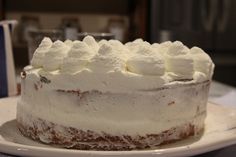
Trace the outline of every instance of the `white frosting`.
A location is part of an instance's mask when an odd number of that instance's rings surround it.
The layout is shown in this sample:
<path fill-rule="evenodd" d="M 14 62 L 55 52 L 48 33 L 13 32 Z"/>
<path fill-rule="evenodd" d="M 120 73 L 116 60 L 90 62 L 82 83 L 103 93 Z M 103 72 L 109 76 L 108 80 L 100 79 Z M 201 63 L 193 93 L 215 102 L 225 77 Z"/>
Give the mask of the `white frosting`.
<path fill-rule="evenodd" d="M 164 54 L 168 51 L 169 47 L 173 45 L 173 43 L 169 41 L 167 41 L 162 43 L 158 45 L 156 44 L 158 43 L 154 43 L 152 46 L 153 48 L 159 51 L 159 53 Z"/>
<path fill-rule="evenodd" d="M 81 90 L 79 94 L 68 89 L 69 92 L 64 92 L 53 89 L 53 82 L 49 83 L 36 84 L 39 88 L 35 89 L 35 80 L 41 79 L 35 75 L 27 75 L 22 84 L 22 93 L 21 98 L 18 104 L 18 115 L 23 116 L 31 114 L 35 117 L 39 117 L 48 121 L 65 126 L 79 128 L 85 130 L 90 130 L 109 133 L 113 135 L 117 135 L 121 134 L 126 135 L 142 135 L 162 132 L 170 128 L 185 124 L 194 120 L 199 116 L 205 118 L 205 113 L 207 98 L 208 86 L 209 82 L 201 83 L 193 86 L 191 83 L 184 83 L 179 85 L 180 88 L 167 88 L 159 90 L 137 91 L 130 93 L 123 92 L 121 93 L 106 92 L 102 93 L 89 91 L 85 92 L 81 96 L 82 92 Z M 76 87 L 80 80 L 72 83 Z M 119 86 L 126 86 L 123 84 L 119 84 Z M 201 126 L 204 121 L 200 121 Z M 85 78 L 83 83 L 85 83 L 86 76 Z M 89 86 L 89 83 L 85 84 Z M 71 80 L 66 81 L 71 82 Z M 27 123 L 27 118 L 25 122 Z"/>
<path fill-rule="evenodd" d="M 133 52 L 131 51 L 136 51 L 138 49 L 139 45 L 139 44 L 143 43 L 143 40 L 141 39 L 137 39 L 132 42 L 128 42 L 124 45 L 129 49 L 129 51 Z"/>
<path fill-rule="evenodd" d="M 42 67 L 43 65 L 43 61 L 45 56 L 45 52 L 46 54 L 52 45 L 52 42 L 50 38 L 46 37 L 41 41 L 41 42 L 39 46 L 36 50 L 31 61 L 32 66 L 34 66 L 36 68 Z"/>
<path fill-rule="evenodd" d="M 103 44 L 107 44 L 109 42 L 107 40 L 103 39 L 98 42 L 99 47 L 103 45 Z"/>
<path fill-rule="evenodd" d="M 86 43 L 79 41 L 75 41 L 71 44 L 71 48 L 69 52 L 68 53 L 67 57 L 64 58 L 63 63 L 61 68 L 61 72 L 64 73 L 73 73 L 78 72 L 84 69 L 87 65 L 89 61 L 95 54 L 95 53 Z"/>
<path fill-rule="evenodd" d="M 90 48 L 93 49 L 96 53 L 98 51 L 99 47 L 99 46 L 95 39 L 91 36 L 87 36 L 83 39 L 83 43 L 84 41 L 88 46 L 92 47 Z"/>
<path fill-rule="evenodd" d="M 60 68 L 62 64 L 62 62 L 65 56 L 66 56 L 69 49 L 69 47 L 61 41 L 57 40 L 58 41 L 55 41 L 47 52 L 48 53 L 45 53 L 44 61 L 43 62 L 43 66 L 44 70 L 48 71 L 52 71 L 56 70 Z"/>
<path fill-rule="evenodd" d="M 90 36 L 86 36 L 83 41 L 67 41 L 63 42 L 59 41 L 54 42 L 51 46 L 43 46 L 48 40 L 43 41 L 36 52 L 33 60 L 37 59 L 37 53 L 42 52 L 46 55 L 41 60 L 41 67 L 34 60 L 32 66 L 25 67 L 26 75 L 22 82 L 22 95 L 18 105 L 19 110 L 18 114 L 24 117 L 24 112 L 29 113 L 35 116 L 58 124 L 80 128 L 87 130 L 91 130 L 110 133 L 116 135 L 120 133 L 134 135 L 138 134 L 142 135 L 156 133 L 160 133 L 161 131 L 196 120 L 196 117 L 200 117 L 199 126 L 202 126 L 205 115 L 205 107 L 207 100 L 207 94 L 209 85 L 207 81 L 211 79 L 213 71 L 214 65 L 208 55 L 200 49 L 195 47 L 190 50 L 180 42 L 167 42 L 159 44 L 150 44 L 140 39 L 127 43 L 124 45 L 118 41 L 112 40 L 107 41 L 103 40 L 98 43 Z M 189 81 L 175 81 L 182 79 L 192 79 Z M 83 96 L 79 95 L 75 91 L 85 94 Z"/>
<path fill-rule="evenodd" d="M 168 74 L 174 79 L 192 79 L 193 77 L 194 72 L 193 63 L 193 58 L 190 53 L 188 48 L 178 41 L 175 42 L 169 46 L 168 51 L 164 54 L 166 62 L 166 68 L 167 72 L 171 72 Z"/>
<path fill-rule="evenodd" d="M 190 52 L 194 59 L 194 70 L 200 72 L 204 73 L 206 76 L 206 78 L 208 78 L 212 77 L 214 68 L 214 64 L 212 64 L 212 61 L 208 54 L 205 53 L 202 49 L 197 47 L 194 47 L 190 49 Z"/>
<path fill-rule="evenodd" d="M 96 73 L 104 73 L 118 71 L 124 71 L 125 67 L 125 61 L 118 52 L 114 51 L 113 47 L 109 44 L 103 44 L 99 49 L 97 54 L 92 58 L 90 63 L 88 66 L 89 69 Z"/>
<path fill-rule="evenodd" d="M 128 71 L 133 72 L 138 74 L 149 75 L 157 75 L 161 76 L 164 75 L 165 71 L 165 69 L 164 60 L 162 56 L 156 52 L 155 53 L 155 49 L 153 49 L 149 46 L 143 44 L 138 47 L 140 48 L 136 50 L 136 54 L 135 54 L 127 60 L 127 67 Z"/>
<path fill-rule="evenodd" d="M 68 39 L 64 41 L 65 45 L 69 46 L 67 47 L 72 47 L 73 45 L 73 41 Z"/>
<path fill-rule="evenodd" d="M 32 67 L 28 74 L 37 75 L 39 74 L 52 80 L 53 87 L 59 87 L 62 89 L 79 89 L 83 91 L 91 90 L 95 90 L 119 92 L 132 92 L 136 90 L 143 90 L 159 88 L 166 86 L 176 80 L 192 80 L 192 82 L 200 82 L 211 79 L 213 73 L 214 65 L 209 56 L 202 50 L 200 48 L 194 47 L 190 49 L 185 46 L 179 41 L 171 42 L 170 41 L 158 44 L 158 43 L 151 44 L 141 39 L 139 39 L 123 44 L 116 40 L 102 40 L 98 42 L 91 36 L 87 36 L 81 41 L 76 41 L 66 40 L 65 42 L 57 41 L 53 43 L 47 38 L 44 39 L 36 51 L 32 60 Z M 43 54 L 41 58 L 39 54 Z"/>
<path fill-rule="evenodd" d="M 119 41 L 117 40 L 109 40 L 108 42 L 112 47 L 112 48 L 115 52 L 115 53 L 125 60 L 127 60 L 130 56 L 130 52 L 128 48 Z"/>

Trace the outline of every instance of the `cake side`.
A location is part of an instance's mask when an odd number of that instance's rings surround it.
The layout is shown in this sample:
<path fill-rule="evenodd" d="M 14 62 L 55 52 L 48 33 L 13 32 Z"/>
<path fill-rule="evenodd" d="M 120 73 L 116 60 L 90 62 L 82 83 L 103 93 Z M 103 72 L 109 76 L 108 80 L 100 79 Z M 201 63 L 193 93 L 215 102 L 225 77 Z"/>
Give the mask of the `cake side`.
<path fill-rule="evenodd" d="M 60 90 L 50 91 L 34 88 L 34 82 L 27 81 L 28 87 L 22 94 L 22 99 L 20 99 L 18 103 L 17 116 L 23 113 L 21 109 L 43 119 L 54 123 L 71 127 L 71 126 L 91 130 L 108 132 L 115 135 L 121 132 L 129 134 L 133 134 L 138 130 L 139 134 L 143 134 L 163 131 L 175 125 L 181 124 L 185 121 L 193 118 L 198 112 L 205 112 L 206 108 L 209 86 L 211 81 L 206 81 L 202 83 L 180 85 L 182 86 L 176 86 L 147 91 L 141 91 L 134 93 L 104 93 L 97 91 L 77 92 L 72 90 L 66 91 Z"/>
<path fill-rule="evenodd" d="M 78 101 L 72 103 L 78 105 L 71 108 L 70 103 L 66 103 L 67 108 L 73 109 L 78 116 L 77 117 L 65 110 L 58 110 L 58 108 L 53 107 L 54 112 L 50 111 L 50 105 L 45 106 L 33 104 L 21 104 L 24 102 L 19 102 L 17 108 L 17 118 L 18 126 L 23 135 L 27 136 L 35 140 L 48 144 L 52 144 L 61 147 L 85 150 L 126 150 L 149 149 L 153 149 L 160 145 L 184 139 L 191 136 L 195 136 L 201 133 L 204 128 L 204 122 L 206 115 L 206 109 L 207 94 L 209 89 L 210 81 L 196 84 L 190 84 L 179 87 L 174 86 L 172 90 L 170 87 L 163 89 L 159 89 L 151 92 L 156 94 L 148 98 L 149 101 L 151 97 L 160 99 L 153 104 L 150 103 L 144 108 L 137 103 L 143 98 L 137 100 L 130 111 L 120 105 L 121 110 L 117 114 L 122 116 L 116 117 L 119 119 L 114 119 L 116 108 L 112 111 L 105 107 L 100 109 L 100 113 L 94 115 L 94 110 L 98 111 L 94 105 L 90 103 L 88 104 L 92 107 L 88 109 L 87 116 L 82 117 L 78 115 L 85 113 L 81 107 L 87 103 L 86 100 L 90 100 L 96 97 L 98 98 L 94 101 L 101 102 L 100 96 L 106 99 L 109 97 L 120 97 L 120 95 L 108 93 L 109 95 L 95 91 L 83 93 L 79 93 L 79 91 L 61 91 L 63 90 L 53 91 L 56 93 L 60 93 L 57 98 L 70 95 L 73 97 L 79 97 Z M 50 112 L 40 112 L 40 107 L 44 108 L 47 107 Z M 136 116 L 130 113 L 134 113 L 140 116 L 140 119 L 137 117 L 130 118 L 130 116 Z M 145 108 L 150 108 L 151 110 L 155 110 L 154 112 L 146 111 L 145 113 Z M 154 106 L 164 114 L 164 115 L 159 114 L 156 110 Z M 113 113 L 112 116 L 102 114 L 109 112 Z M 92 121 L 95 119 L 88 119 L 92 116 L 96 117 L 97 121 Z M 146 120 L 144 125 L 139 125 L 142 123 L 140 120 Z M 146 90 L 142 95 L 149 94 Z M 104 119 L 108 120 L 111 123 L 106 123 Z M 112 125 L 111 120 L 116 124 L 118 125 Z M 79 113 L 76 107 L 82 111 Z M 89 129 L 87 123 L 91 123 Z M 183 93 L 179 95 L 172 93 Z M 56 112 L 59 116 L 54 116 Z M 126 120 L 121 120 L 123 116 Z M 169 98 L 173 95 L 172 100 Z M 166 101 L 166 96 L 169 101 Z M 45 97 L 47 94 L 43 93 Z M 101 95 L 98 97 L 94 95 Z M 93 113 L 91 116 L 89 112 Z M 46 96 L 45 99 L 49 100 Z M 185 97 L 182 95 L 188 95 Z M 97 104 L 98 106 L 103 104 Z M 147 118 L 145 119 L 142 115 Z M 50 113 L 52 117 L 49 116 Z"/>
<path fill-rule="evenodd" d="M 24 119 L 20 117 L 18 119 L 18 127 L 22 134 L 35 140 L 48 144 L 52 144 L 58 147 L 71 148 L 69 149 L 92 150 L 106 150 L 110 151 L 115 150 L 127 150 L 150 149 L 154 149 L 161 145 L 177 141 L 182 140 L 191 136 L 200 135 L 204 128 L 205 113 L 202 113 L 193 118 L 195 119 L 184 124 L 173 127 L 161 132 L 157 133 L 142 135 L 137 134 L 135 135 L 130 135 L 124 134 L 114 135 L 104 132 L 98 132 L 91 130 L 87 130 L 85 131 L 81 129 L 71 127 L 67 127 L 49 122 L 50 121 L 40 119 L 26 113 L 25 118 L 30 118 L 32 121 L 32 125 L 24 124 Z"/>
<path fill-rule="evenodd" d="M 80 93 L 75 91 L 62 91 L 60 90 L 54 91 L 58 97 L 53 96 L 51 99 L 58 100 L 59 104 L 51 103 L 53 104 L 42 103 L 32 96 L 32 103 L 27 104 L 23 102 L 19 102 L 17 108 L 17 121 L 22 134 L 44 143 L 56 144 L 62 147 L 81 149 L 106 150 L 128 150 L 150 148 L 154 148 L 161 144 L 179 140 L 198 134 L 204 129 L 204 120 L 206 116 L 206 110 L 207 94 L 209 89 L 210 81 L 201 83 L 184 85 L 171 88 L 163 88 L 153 91 L 145 91 L 136 95 L 133 92 L 132 96 L 128 95 L 126 100 L 124 95 L 107 93 L 100 93 L 96 91 L 92 91 L 84 93 Z M 43 99 L 50 102 L 50 97 L 42 91 L 43 98 L 41 95 L 39 100 Z M 62 97 L 66 97 L 75 100 L 74 103 L 62 101 Z M 114 97 L 116 99 L 122 98 L 121 101 L 114 101 Z M 146 100 L 146 105 L 144 106 L 142 100 Z M 122 101 L 127 102 L 121 107 Z M 55 107 L 53 105 L 64 105 Z M 35 89 L 34 92 L 40 92 Z M 166 97 L 172 94 L 172 97 Z M 104 104 L 104 99 L 107 100 Z M 84 111 L 83 106 L 86 107 Z M 113 106 L 119 107 L 119 109 Z M 63 102 L 66 104 L 61 104 Z"/>
<path fill-rule="evenodd" d="M 214 65 L 209 56 L 200 48 L 194 47 L 190 49 L 178 41 L 174 42 L 167 42 L 159 44 L 151 44 L 140 39 L 124 44 L 114 40 L 96 42 L 91 36 L 87 36 L 81 41 L 58 41 L 52 42 L 49 38 L 45 38 L 38 47 L 33 57 L 31 65 L 24 68 L 22 75 L 22 94 L 17 106 L 17 120 L 20 131 L 25 135 L 42 142 L 57 145 L 68 148 L 100 150 L 128 150 L 149 148 L 153 148 L 158 145 L 186 138 L 190 136 L 199 134 L 204 127 L 204 120 L 206 116 L 206 109 L 208 94 L 211 78 L 213 74 Z"/>

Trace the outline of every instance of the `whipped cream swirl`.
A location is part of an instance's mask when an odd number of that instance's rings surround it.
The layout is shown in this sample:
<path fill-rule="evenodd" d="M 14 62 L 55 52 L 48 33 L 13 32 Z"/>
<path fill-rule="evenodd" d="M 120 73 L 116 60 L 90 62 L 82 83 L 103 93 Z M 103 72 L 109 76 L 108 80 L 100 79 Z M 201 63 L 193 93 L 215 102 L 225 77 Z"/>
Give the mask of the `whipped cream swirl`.
<path fill-rule="evenodd" d="M 80 81 L 90 82 L 91 86 L 79 84 L 79 89 L 99 89 L 103 91 L 110 91 L 111 89 L 122 90 L 137 90 L 155 88 L 161 87 L 176 81 L 187 80 L 196 82 L 200 82 L 211 79 L 213 74 L 214 65 L 210 57 L 201 49 L 197 47 L 194 47 L 190 49 L 178 41 L 173 42 L 167 41 L 167 42 L 151 44 L 141 39 L 137 39 L 131 42 L 124 44 L 117 40 L 102 40 L 98 42 L 91 36 L 87 36 L 81 41 L 75 41 L 67 40 L 63 42 L 58 40 L 53 43 L 49 38 L 44 38 L 35 52 L 32 61 L 32 71 L 34 70 L 52 79 L 57 80 L 58 85 L 63 84 L 62 82 L 68 82 L 67 79 L 69 79 L 71 83 L 66 83 L 70 89 L 74 87 L 74 83 Z"/>
<path fill-rule="evenodd" d="M 33 57 L 31 61 L 31 65 L 36 68 L 42 67 L 43 65 L 43 61 L 45 56 L 45 52 L 46 54 L 52 45 L 53 44 L 50 38 L 46 37 L 44 37 L 44 38 L 41 42 L 39 46 L 35 51 Z"/>
<path fill-rule="evenodd" d="M 192 47 L 190 50 L 190 54 L 193 56 L 194 60 L 194 70 L 200 72 L 201 72 L 206 75 L 206 78 L 208 78 L 212 77 L 214 68 L 214 64 L 211 63 L 213 63 L 209 55 L 204 52 L 201 48 L 196 47 Z"/>
<path fill-rule="evenodd" d="M 50 48 L 45 55 L 43 65 L 44 70 L 48 71 L 52 71 L 60 69 L 61 66 L 64 58 L 66 56 L 69 49 L 69 48 L 66 44 L 61 41 L 58 40 L 54 42 Z"/>
<path fill-rule="evenodd" d="M 93 48 L 93 51 L 97 52 L 99 48 L 99 46 L 95 39 L 91 36 L 87 36 L 83 39 L 83 43 L 84 41 L 92 50 Z"/>
<path fill-rule="evenodd" d="M 61 68 L 61 72 L 64 73 L 75 73 L 80 71 L 84 69 L 87 65 L 90 59 L 95 55 L 95 51 L 88 46 L 85 42 L 78 41 L 74 41 L 70 50 L 68 53 L 67 57 L 64 58 L 63 63 Z"/>
<path fill-rule="evenodd" d="M 165 64 L 163 57 L 157 52 L 154 51 L 156 50 L 145 44 L 141 44 L 136 50 L 135 54 L 127 60 L 127 67 L 128 71 L 139 74 L 148 75 L 157 75 L 161 76 L 164 75 L 165 71 L 165 67 L 164 62 Z"/>
<path fill-rule="evenodd" d="M 190 53 L 189 49 L 180 42 L 178 41 L 175 42 L 171 44 L 170 45 L 167 51 L 165 49 L 164 51 L 164 55 L 166 63 L 166 70 L 171 78 L 175 80 L 182 79 L 192 79 L 193 77 L 194 72 L 193 63 L 193 58 Z"/>
<path fill-rule="evenodd" d="M 91 60 L 89 65 L 88 66 L 89 69 L 96 73 L 104 73 L 118 71 L 124 71 L 125 69 L 125 61 L 121 56 L 120 54 L 113 50 L 112 45 L 108 43 L 103 43 L 105 44 L 102 44 L 98 51 L 98 52 Z"/>
<path fill-rule="evenodd" d="M 68 47 L 72 47 L 73 45 L 73 41 L 68 39 L 64 41 L 64 44 L 68 46 Z"/>

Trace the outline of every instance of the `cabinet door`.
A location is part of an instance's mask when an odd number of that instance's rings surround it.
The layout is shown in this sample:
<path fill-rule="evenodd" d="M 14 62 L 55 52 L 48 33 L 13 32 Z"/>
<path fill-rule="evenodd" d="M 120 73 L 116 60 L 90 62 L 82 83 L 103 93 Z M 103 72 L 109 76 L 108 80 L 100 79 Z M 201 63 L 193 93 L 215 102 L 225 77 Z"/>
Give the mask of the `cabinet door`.
<path fill-rule="evenodd" d="M 217 28 L 216 38 L 215 42 L 215 46 L 217 50 L 227 50 L 225 51 L 235 50 L 236 48 L 236 43 L 235 45 L 236 39 L 236 1 L 234 0 L 218 0 L 218 8 L 216 20 Z"/>
<path fill-rule="evenodd" d="M 185 44 L 190 47 L 194 46 L 198 46 L 204 49 L 212 49 L 213 47 L 212 43 L 213 39 L 212 27 L 213 23 L 213 15 L 214 9 L 213 0 L 208 1 L 206 0 L 197 0 L 199 1 L 191 0 L 151 0 L 150 10 L 150 38 L 151 42 L 162 42 L 168 40 L 174 41 L 179 40 Z"/>
<path fill-rule="evenodd" d="M 3 20 L 4 18 L 4 4 L 3 6 L 4 2 L 3 1 L 5 0 L 0 0 L 0 20 Z"/>

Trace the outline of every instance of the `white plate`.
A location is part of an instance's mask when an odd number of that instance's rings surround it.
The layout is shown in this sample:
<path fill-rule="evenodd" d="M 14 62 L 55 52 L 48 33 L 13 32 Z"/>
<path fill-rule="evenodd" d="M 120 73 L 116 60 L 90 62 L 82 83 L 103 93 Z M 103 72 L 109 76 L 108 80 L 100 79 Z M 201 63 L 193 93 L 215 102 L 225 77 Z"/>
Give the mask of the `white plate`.
<path fill-rule="evenodd" d="M 194 155 L 214 150 L 228 146 L 236 143 L 236 109 L 223 107 L 221 106 L 208 103 L 208 117 L 207 115 L 205 130 L 202 137 L 197 138 L 193 138 L 172 144 L 163 146 L 158 149 L 154 150 L 136 151 L 90 151 L 72 150 L 59 148 L 55 148 L 39 143 L 33 141 L 27 138 L 22 136 L 16 127 L 16 105 L 17 97 L 10 98 L 0 99 L 0 152 L 16 155 L 40 157 L 52 156 L 57 157 L 76 157 L 80 156 L 87 157 L 109 156 L 113 156 L 120 157 L 118 156 L 140 157 L 158 157 L 163 156 L 167 157 L 182 156 L 187 156 Z"/>

